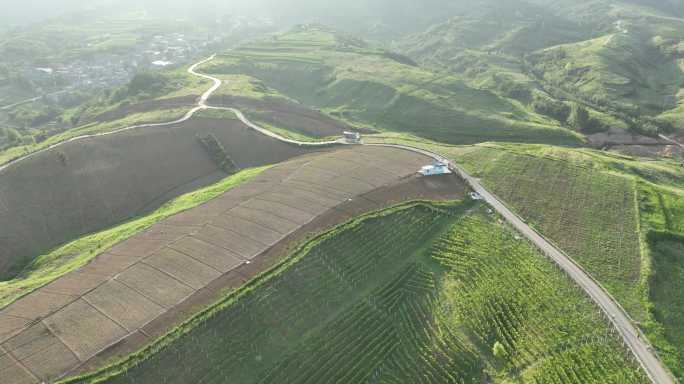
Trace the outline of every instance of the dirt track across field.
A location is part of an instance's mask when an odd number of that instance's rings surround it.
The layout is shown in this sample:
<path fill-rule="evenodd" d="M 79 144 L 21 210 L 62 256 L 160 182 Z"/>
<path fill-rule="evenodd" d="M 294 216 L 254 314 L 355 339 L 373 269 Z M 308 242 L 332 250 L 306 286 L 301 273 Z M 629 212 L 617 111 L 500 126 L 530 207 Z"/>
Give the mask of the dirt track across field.
<path fill-rule="evenodd" d="M 300 157 L 273 167 L 250 181 L 201 206 L 168 218 L 140 234 L 111 248 L 80 269 L 67 274 L 0 311 L 0 374 L 4 384 L 49 382 L 84 365 L 107 350 L 102 359 L 122 351 L 129 351 L 161 333 L 174 323 L 208 302 L 222 289 L 241 283 L 268 267 L 287 251 L 288 246 L 310 233 L 335 224 L 362 212 L 407 199 L 441 196 L 462 197 L 465 187 L 456 179 L 410 179 L 429 159 L 423 155 L 394 149 L 354 146 Z"/>

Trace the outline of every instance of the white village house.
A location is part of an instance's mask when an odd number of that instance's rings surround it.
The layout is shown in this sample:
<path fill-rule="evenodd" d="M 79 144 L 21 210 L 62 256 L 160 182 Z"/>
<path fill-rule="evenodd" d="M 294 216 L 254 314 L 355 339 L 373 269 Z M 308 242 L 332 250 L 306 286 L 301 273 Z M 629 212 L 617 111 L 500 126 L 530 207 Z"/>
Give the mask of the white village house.
<path fill-rule="evenodd" d="M 432 165 L 422 167 L 419 173 L 424 176 L 430 176 L 448 174 L 452 173 L 447 162 L 439 161 L 435 160 Z"/>

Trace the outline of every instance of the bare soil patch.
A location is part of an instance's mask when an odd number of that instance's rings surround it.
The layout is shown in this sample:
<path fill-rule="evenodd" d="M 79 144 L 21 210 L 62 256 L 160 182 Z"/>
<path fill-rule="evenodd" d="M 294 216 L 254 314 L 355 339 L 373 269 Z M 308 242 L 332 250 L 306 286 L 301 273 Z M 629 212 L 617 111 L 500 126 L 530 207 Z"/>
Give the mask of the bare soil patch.
<path fill-rule="evenodd" d="M 219 271 L 192 258 L 172 249 L 166 248 L 145 260 L 145 263 L 150 265 L 171 276 L 189 286 L 195 289 L 200 289 L 221 275 Z"/>
<path fill-rule="evenodd" d="M 63 371 L 75 367 L 79 362 L 77 358 L 69 348 L 63 343 L 42 323 L 38 323 L 26 331 L 7 341 L 2 344 L 2 350 L 9 352 L 18 361 L 31 372 L 41 380 L 49 381 L 55 377 L 53 373 Z M 19 375 L 18 379 L 25 380 L 24 375 Z M 3 376 L 4 381 L 9 379 Z"/>
<path fill-rule="evenodd" d="M 138 263 L 116 277 L 116 281 L 121 283 L 141 294 L 155 303 L 166 308 L 170 308 L 176 305 L 185 299 L 193 293 L 193 289 L 168 275 L 152 267 L 142 263 Z"/>
<path fill-rule="evenodd" d="M 166 99 L 145 101 L 135 104 L 121 106 L 115 109 L 99 114 L 92 119 L 93 121 L 104 122 L 118 120 L 126 117 L 132 114 L 148 112 L 157 110 L 170 109 L 187 106 L 189 109 L 195 106 L 199 95 L 191 95 L 187 96 Z"/>
<path fill-rule="evenodd" d="M 648 146 L 638 145 L 619 145 L 610 147 L 610 150 L 630 156 L 652 158 L 661 158 L 663 157 L 680 158 L 684 157 L 684 150 L 682 147 L 675 145 L 652 145 Z"/>
<path fill-rule="evenodd" d="M 203 241 L 191 236 L 189 236 L 170 245 L 170 248 L 174 249 L 218 270 L 225 273 L 233 269 L 238 265 L 244 263 L 238 255 L 228 250 Z"/>
<path fill-rule="evenodd" d="M 164 308 L 141 295 L 132 289 L 114 280 L 111 280 L 88 294 L 83 298 L 89 303 L 103 313 L 123 326 L 129 331 L 134 331 L 155 318 L 164 312 Z"/>
<path fill-rule="evenodd" d="M 276 127 L 288 129 L 309 136 L 319 138 L 333 136 L 340 136 L 344 131 L 355 130 L 364 133 L 376 133 L 367 129 L 358 129 L 306 106 L 285 100 L 274 98 L 266 98 L 262 100 L 234 96 L 220 95 L 211 98 L 209 103 L 212 105 L 237 108 L 245 111 L 253 120 L 266 123 Z"/>
<path fill-rule="evenodd" d="M 609 146 L 626 145 L 657 145 L 668 144 L 659 138 L 655 138 L 633 133 L 622 129 L 612 128 L 608 131 L 589 135 L 586 136 L 591 147 L 601 148 Z"/>
<path fill-rule="evenodd" d="M 76 354 L 79 360 L 83 361 L 107 346 L 109 339 L 126 336 L 127 332 L 123 327 L 104 315 L 84 300 L 80 299 L 44 320 L 49 329 L 66 345 Z"/>

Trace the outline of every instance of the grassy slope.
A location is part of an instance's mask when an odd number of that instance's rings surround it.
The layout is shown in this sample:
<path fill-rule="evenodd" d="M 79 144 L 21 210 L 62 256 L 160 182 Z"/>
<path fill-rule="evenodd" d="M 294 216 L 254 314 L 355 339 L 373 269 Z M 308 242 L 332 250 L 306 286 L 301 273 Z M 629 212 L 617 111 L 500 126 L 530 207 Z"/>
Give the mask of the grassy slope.
<path fill-rule="evenodd" d="M 437 25 L 422 33 L 404 38 L 395 44 L 395 48 L 427 66 L 444 69 L 463 77 L 473 87 L 491 91 L 503 98 L 517 100 L 530 109 L 545 113 L 533 103 L 533 96 L 552 97 L 557 102 L 569 100 L 579 102 L 589 108 L 594 120 L 585 133 L 620 128 L 651 134 L 658 129 L 662 132 L 675 128 L 684 129 L 682 122 L 684 73 L 682 69 L 682 38 L 684 30 L 684 19 L 679 19 L 646 4 L 630 4 L 635 2 L 604 0 L 581 1 L 556 1 L 551 5 L 544 1 L 512 1 L 492 7 L 483 3 L 445 23 Z M 565 118 L 547 114 L 566 126 L 572 126 Z"/>
<path fill-rule="evenodd" d="M 358 218 L 310 241 L 280 266 L 232 294 L 148 348 L 99 373 L 67 381 L 71 383 L 227 383 L 314 383 L 321 382 L 368 383 L 374 382 L 481 383 L 488 377 L 494 382 L 619 383 L 647 383 L 647 379 L 631 361 L 590 301 L 550 262 L 479 207 L 414 203 Z M 494 356 L 492 349 L 496 342 L 504 346 L 504 353 Z"/>
<path fill-rule="evenodd" d="M 665 108 L 669 108 L 667 99 L 677 94 L 684 83 L 684 74 L 680 67 L 679 61 L 674 52 L 668 52 L 675 41 L 666 41 L 663 36 L 657 35 L 639 25 L 633 25 L 626 21 L 622 23 L 627 33 L 617 31 L 598 38 L 568 45 L 563 45 L 546 50 L 531 58 L 536 71 L 540 73 L 543 80 L 553 86 L 562 88 L 584 99 L 617 109 L 635 113 L 657 114 Z M 684 31 L 684 21 L 672 26 Z M 552 56 L 551 60 L 544 59 Z"/>
<path fill-rule="evenodd" d="M 684 169 L 677 163 L 669 160 L 649 161 L 590 150 L 528 145 L 505 145 L 485 144 L 474 146 L 444 146 L 438 143 L 428 143 L 418 138 L 393 134 L 366 138 L 367 141 L 402 143 L 427 148 L 450 157 L 464 166 L 529 222 L 581 264 L 608 289 L 640 324 L 672 370 L 681 378 L 684 374 L 684 345 L 681 341 L 684 336 L 680 324 L 684 302 L 676 292 L 684 283 L 684 279 L 678 271 L 684 267 L 684 258 L 673 252 L 681 249 L 684 232 Z"/>
<path fill-rule="evenodd" d="M 457 77 L 439 74 L 412 65 L 403 58 L 391 55 L 383 51 L 368 48 L 363 42 L 335 34 L 320 27 L 306 26 L 270 39 L 246 45 L 222 55 L 204 67 L 205 71 L 215 74 L 244 74 L 258 78 L 267 86 L 308 105 L 319 108 L 358 125 L 379 129 L 409 132 L 436 140 L 453 143 L 468 143 L 492 140 L 570 144 L 581 144 L 580 136 L 556 126 L 554 122 L 490 92 L 471 88 Z"/>
<path fill-rule="evenodd" d="M 120 242 L 125 240 L 164 219 L 185 210 L 193 208 L 218 196 L 230 189 L 248 180 L 262 172 L 266 168 L 256 168 L 239 172 L 215 184 L 181 196 L 167 203 L 154 212 L 147 215 L 99 232 L 82 237 L 57 248 L 49 253 L 38 257 L 17 277 L 11 280 L 0 282 L 0 309 L 26 294 L 85 264 L 102 252 Z"/>
<path fill-rule="evenodd" d="M 648 184 L 643 183 L 639 186 L 642 217 L 642 225 L 646 249 L 652 261 L 652 269 L 650 279 L 650 290 L 649 294 L 654 321 L 649 323 L 650 337 L 654 338 L 666 361 L 680 379 L 684 377 L 684 331 L 681 326 L 684 319 L 684 299 L 680 293 L 684 283 L 684 193 L 680 193 Z"/>

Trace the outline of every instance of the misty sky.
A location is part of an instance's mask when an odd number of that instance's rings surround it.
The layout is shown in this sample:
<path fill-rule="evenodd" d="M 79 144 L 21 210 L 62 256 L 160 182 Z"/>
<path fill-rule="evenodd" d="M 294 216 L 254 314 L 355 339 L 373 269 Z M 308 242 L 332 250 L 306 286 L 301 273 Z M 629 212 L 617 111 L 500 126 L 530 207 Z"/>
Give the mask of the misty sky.
<path fill-rule="evenodd" d="M 462 0 L 301 0 L 133 0 L 0 0 L 0 22 L 6 27 L 10 25 L 23 25 L 43 19 L 77 11 L 95 9 L 104 14 L 143 9 L 160 16 L 195 16 L 225 14 L 236 14 L 252 16 L 258 15 L 286 20 L 306 21 L 310 17 L 348 17 L 352 23 L 355 17 L 362 19 L 367 16 L 378 17 L 394 17 L 393 12 L 400 12 L 418 17 L 422 14 L 421 10 L 432 3 L 439 4 L 436 8 L 450 8 L 453 4 L 470 2 Z"/>

